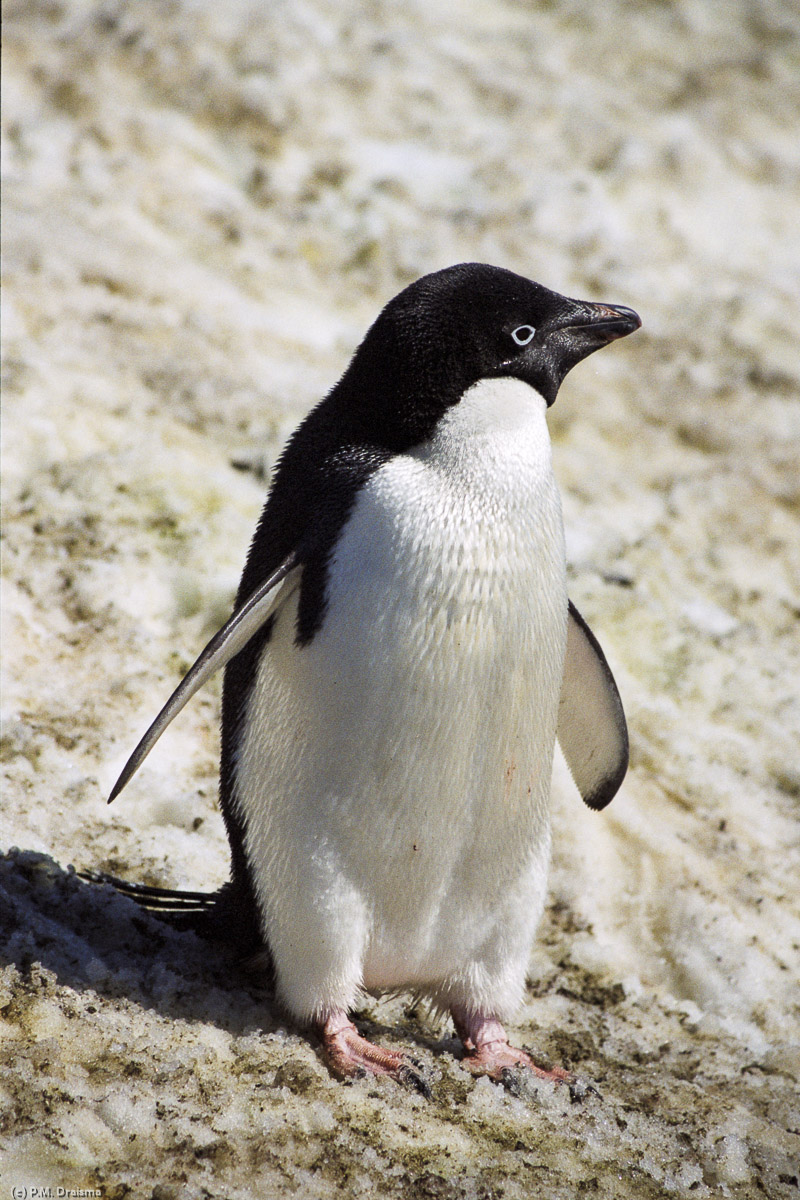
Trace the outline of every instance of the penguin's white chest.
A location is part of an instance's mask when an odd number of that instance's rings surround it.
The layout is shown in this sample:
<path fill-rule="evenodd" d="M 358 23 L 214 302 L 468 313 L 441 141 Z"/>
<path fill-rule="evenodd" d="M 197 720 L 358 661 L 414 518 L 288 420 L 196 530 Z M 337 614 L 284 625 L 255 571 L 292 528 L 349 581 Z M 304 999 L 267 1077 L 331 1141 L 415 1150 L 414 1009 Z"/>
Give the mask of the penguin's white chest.
<path fill-rule="evenodd" d="M 413 985 L 444 996 L 461 971 L 500 952 L 524 961 L 543 899 L 549 850 L 549 784 L 566 637 L 567 598 L 560 502 L 552 474 L 544 401 L 525 383 L 506 379 L 480 382 L 444 417 L 433 439 L 414 452 L 392 458 L 361 490 L 331 558 L 324 623 L 309 645 L 299 649 L 294 642 L 296 596 L 281 609 L 260 667 L 238 765 L 236 792 L 245 825 L 248 857 L 284 996 L 295 1010 L 311 1009 L 300 993 L 312 986 L 288 961 L 312 944 L 320 951 L 343 936 L 347 945 L 336 970 L 344 976 L 347 954 L 358 960 L 359 982 L 375 988 Z M 484 949 L 495 932 L 507 950 Z"/>

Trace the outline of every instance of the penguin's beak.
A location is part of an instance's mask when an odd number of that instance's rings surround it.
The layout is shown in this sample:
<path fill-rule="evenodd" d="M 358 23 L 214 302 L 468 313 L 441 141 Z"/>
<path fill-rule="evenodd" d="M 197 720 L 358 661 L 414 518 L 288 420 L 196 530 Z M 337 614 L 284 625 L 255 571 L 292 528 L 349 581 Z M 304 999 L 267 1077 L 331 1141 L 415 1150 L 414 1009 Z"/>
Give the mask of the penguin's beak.
<path fill-rule="evenodd" d="M 560 328 L 566 331 L 580 331 L 579 336 L 587 336 L 592 343 L 592 350 L 598 348 L 633 332 L 641 326 L 641 319 L 635 311 L 625 306 L 583 302 L 580 306 L 580 310 L 577 319 L 568 319 Z"/>
<path fill-rule="evenodd" d="M 568 372 L 579 362 L 608 344 L 633 332 L 641 326 L 641 321 L 636 311 L 624 306 L 565 299 L 553 321 L 542 326 L 524 355 L 516 361 L 514 374 L 535 387 L 545 399 L 548 407 L 554 402 L 560 386 Z"/>
<path fill-rule="evenodd" d="M 628 335 L 641 326 L 641 321 L 637 313 L 628 307 L 582 301 L 571 301 L 569 309 L 562 314 L 555 327 L 546 336 L 553 355 L 553 369 L 557 388 L 566 375 L 576 364 L 613 341 Z"/>

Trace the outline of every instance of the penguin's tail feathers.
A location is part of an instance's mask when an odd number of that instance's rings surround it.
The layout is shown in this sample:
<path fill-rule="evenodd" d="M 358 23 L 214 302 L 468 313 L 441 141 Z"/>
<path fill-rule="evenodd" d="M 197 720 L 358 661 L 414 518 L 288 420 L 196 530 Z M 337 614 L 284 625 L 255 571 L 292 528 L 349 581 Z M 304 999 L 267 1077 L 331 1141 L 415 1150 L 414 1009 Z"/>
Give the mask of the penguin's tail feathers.
<path fill-rule="evenodd" d="M 213 919 L 217 913 L 220 897 L 220 891 L 206 893 L 168 889 L 124 880 L 104 872 L 95 870 L 77 871 L 78 877 L 89 883 L 110 886 L 118 893 L 134 901 L 141 907 L 176 928 L 182 930 L 190 930 L 205 936 L 213 936 L 217 922 Z"/>

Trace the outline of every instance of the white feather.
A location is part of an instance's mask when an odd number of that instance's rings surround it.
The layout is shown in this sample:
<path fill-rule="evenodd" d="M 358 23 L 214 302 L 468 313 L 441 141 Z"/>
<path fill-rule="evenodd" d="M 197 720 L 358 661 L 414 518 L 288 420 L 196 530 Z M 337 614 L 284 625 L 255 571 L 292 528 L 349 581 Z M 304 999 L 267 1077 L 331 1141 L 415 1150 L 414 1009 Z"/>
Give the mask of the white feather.
<path fill-rule="evenodd" d="M 521 381 L 480 381 L 442 419 L 434 437 L 416 451 L 393 458 L 361 489 L 332 559 L 325 622 L 307 648 L 294 645 L 297 595 L 285 603 L 260 664 L 236 769 L 236 802 L 246 827 L 245 844 L 282 998 L 296 1017 L 309 1018 L 352 1006 L 360 990 L 410 986 L 445 1006 L 457 1004 L 503 1017 L 521 1000 L 530 945 L 543 907 L 549 854 L 549 785 L 566 638 L 567 602 L 562 524 L 542 397 Z"/>

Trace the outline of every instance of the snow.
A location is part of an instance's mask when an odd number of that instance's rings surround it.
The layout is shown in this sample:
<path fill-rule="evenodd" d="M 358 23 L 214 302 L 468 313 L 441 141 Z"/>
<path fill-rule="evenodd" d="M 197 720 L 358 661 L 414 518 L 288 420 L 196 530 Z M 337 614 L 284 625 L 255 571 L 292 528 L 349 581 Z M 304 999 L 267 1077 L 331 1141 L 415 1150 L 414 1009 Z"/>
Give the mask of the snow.
<path fill-rule="evenodd" d="M 798 1190 L 800 671 L 799 403 L 800 19 L 792 2 L 526 5 L 510 0 L 390 4 L 284 0 L 275 3 L 9 2 L 4 21 L 2 808 L 0 812 L 0 1098 L 2 1186 L 100 1188 L 102 1195 L 556 1197 L 793 1197 Z M 197 695 L 114 806 L 104 800 L 122 762 L 193 658 L 227 615 L 265 487 L 233 461 L 269 466 L 294 424 L 335 381 L 375 313 L 411 277 L 470 258 L 509 267 L 566 293 L 634 306 L 644 329 L 575 369 L 549 415 L 565 512 L 572 598 L 602 641 L 625 701 L 632 737 L 632 768 L 621 793 L 602 815 L 583 809 L 560 759 L 554 771 L 554 852 L 549 904 L 531 960 L 531 989 L 512 1034 L 594 1086 L 579 1100 L 545 1082 L 474 1083 L 457 1061 L 452 1033 L 401 998 L 374 1001 L 361 1016 L 371 1036 L 419 1057 L 434 1090 L 432 1102 L 387 1083 L 334 1083 L 305 1036 L 287 1024 L 262 980 L 70 873 L 70 863 L 170 886 L 215 888 L 227 875 L 227 845 L 216 804 L 218 685 Z"/>

